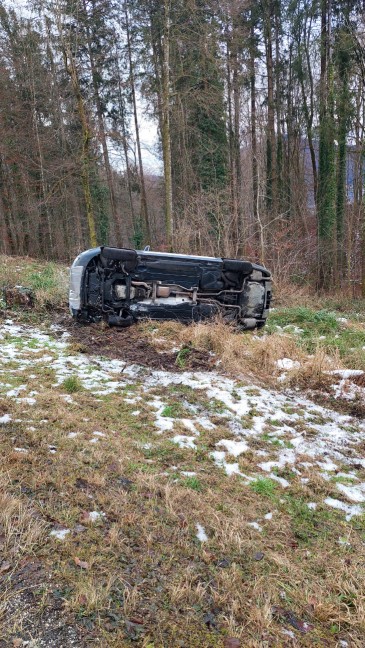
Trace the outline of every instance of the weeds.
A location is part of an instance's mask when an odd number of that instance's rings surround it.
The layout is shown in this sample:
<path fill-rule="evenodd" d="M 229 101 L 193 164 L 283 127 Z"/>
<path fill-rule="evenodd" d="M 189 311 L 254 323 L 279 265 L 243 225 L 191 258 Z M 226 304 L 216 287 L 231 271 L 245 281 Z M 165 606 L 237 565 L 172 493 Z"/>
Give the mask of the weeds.
<path fill-rule="evenodd" d="M 345 318 L 343 322 L 334 311 L 318 310 L 306 307 L 297 307 L 295 308 L 281 308 L 271 313 L 268 320 L 266 331 L 273 335 L 280 329 L 287 335 L 292 335 L 296 340 L 297 347 L 308 353 L 317 355 L 321 353 L 337 358 L 352 368 L 365 369 L 365 326 L 356 320 Z"/>
<path fill-rule="evenodd" d="M 204 489 L 201 482 L 197 477 L 193 476 L 189 476 L 184 478 L 183 482 L 182 482 L 184 486 L 193 490 L 200 492 Z"/>
<path fill-rule="evenodd" d="M 60 384 L 67 393 L 72 394 L 78 392 L 82 390 L 82 384 L 78 376 L 76 376 L 72 375 L 68 377 Z"/>
<path fill-rule="evenodd" d="M 183 368 L 186 366 L 187 362 L 188 359 L 191 354 L 191 347 L 185 346 L 178 352 L 175 363 L 179 368 Z"/>
<path fill-rule="evenodd" d="M 181 405 L 178 403 L 173 403 L 170 405 L 168 405 L 164 407 L 161 413 L 162 418 L 163 417 L 172 418 L 178 418 L 181 414 Z"/>
<path fill-rule="evenodd" d="M 250 487 L 256 494 L 271 498 L 275 495 L 276 485 L 274 481 L 270 478 L 260 477 L 255 480 L 250 482 Z"/>
<path fill-rule="evenodd" d="M 17 257 L 10 257 L 0 256 L 0 272 L 1 282 L 0 286 L 11 286 L 20 285 L 31 289 L 35 295 L 35 310 L 28 313 L 29 318 L 33 316 L 37 317 L 37 310 L 53 307 L 58 309 L 67 305 L 67 296 L 69 276 L 69 270 L 63 265 L 50 262 L 43 263 L 35 260 L 27 260 Z"/>

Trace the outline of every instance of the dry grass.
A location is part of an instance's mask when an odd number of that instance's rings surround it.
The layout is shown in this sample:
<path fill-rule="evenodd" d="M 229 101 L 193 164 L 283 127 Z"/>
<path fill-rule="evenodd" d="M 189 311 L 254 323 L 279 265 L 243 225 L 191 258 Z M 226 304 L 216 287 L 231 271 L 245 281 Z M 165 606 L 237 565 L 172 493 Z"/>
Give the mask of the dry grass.
<path fill-rule="evenodd" d="M 51 262 L 46 262 L 26 257 L 12 257 L 0 255 L 0 276 L 1 278 L 0 289 L 4 287 L 12 287 L 18 285 L 32 289 L 35 296 L 36 308 L 41 310 L 45 308 L 59 308 L 67 305 L 67 297 L 69 278 L 69 273 L 67 267 L 62 264 Z"/>
<path fill-rule="evenodd" d="M 239 379 L 246 379 L 253 376 L 267 384 L 278 386 L 277 378 L 283 371 L 278 365 L 278 361 L 284 358 L 288 358 L 300 364 L 299 368 L 294 367 L 286 372 L 286 377 L 282 384 L 286 386 L 290 384 L 296 384 L 304 387 L 317 389 L 325 387 L 331 382 L 327 372 L 343 366 L 338 353 L 335 349 L 331 356 L 319 345 L 312 354 L 308 355 L 293 336 L 288 334 L 273 334 L 269 336 L 260 336 L 250 333 L 242 334 L 219 319 L 213 322 L 192 324 L 188 327 L 178 323 L 164 322 L 160 323 L 151 332 L 151 325 L 142 325 L 142 330 L 149 338 L 151 343 L 160 349 L 166 349 L 172 346 L 189 347 L 205 352 L 214 354 L 219 362 L 219 367 Z"/>
<path fill-rule="evenodd" d="M 35 508 L 18 497 L 11 495 L 7 492 L 10 485 L 9 479 L 2 475 L 0 485 L 0 522 L 1 544 L 1 551 L 3 559 L 8 560 L 13 562 L 18 561 L 25 555 L 29 555 L 35 552 L 41 546 L 45 536 L 47 525 L 36 510 Z"/>
<path fill-rule="evenodd" d="M 306 306 L 310 307 L 318 304 L 318 296 L 316 296 L 310 286 L 298 286 L 282 279 L 278 280 L 274 278 L 273 286 L 274 298 L 273 304 L 276 307 L 285 305 L 287 307 Z"/>
<path fill-rule="evenodd" d="M 262 637 L 272 646 L 285 646 L 281 625 L 272 618 L 272 605 L 282 605 L 314 624 L 311 635 L 298 637 L 301 646 L 323 645 L 336 646 L 341 636 L 360 646 L 363 629 L 364 601 L 361 555 L 362 532 L 343 522 L 338 513 L 319 512 L 307 538 L 295 535 L 302 520 L 290 512 L 290 500 L 280 498 L 280 488 L 271 500 L 243 486 L 239 478 L 228 478 L 210 463 L 201 462 L 198 455 L 189 450 L 180 452 L 182 464 L 197 472 L 203 485 L 202 493 L 186 488 L 183 482 L 164 474 L 166 463 L 163 453 L 147 463 L 138 438 L 145 438 L 146 430 L 136 431 L 134 418 L 125 414 L 116 434 L 116 421 L 109 416 L 122 404 L 116 395 L 97 401 L 87 392 L 76 392 L 72 406 L 60 401 L 58 389 L 45 388 L 36 408 L 12 407 L 14 417 L 31 418 L 37 431 L 28 430 L 29 424 L 19 424 L 14 434 L 26 446 L 38 448 L 21 463 L 13 461 L 12 445 L 7 434 L 0 428 L 1 451 L 9 471 L 9 479 L 2 482 L 2 506 L 1 521 L 6 531 L 6 555 L 36 555 L 47 564 L 50 576 L 63 593 L 65 617 L 69 620 L 86 619 L 102 637 L 103 647 L 133 645 L 177 648 L 182 640 L 193 648 L 202 646 L 222 648 L 225 635 L 239 637 L 246 648 L 262 646 Z M 73 529 L 80 521 L 86 529 L 78 533 L 70 533 L 63 542 L 47 537 L 45 520 Z M 319 496 L 315 479 L 326 487 L 325 495 L 333 494 L 333 486 L 312 474 L 311 485 L 304 490 L 294 481 L 291 492 L 313 499 Z M 83 511 L 100 510 L 106 513 L 105 521 L 95 524 L 83 524 Z M 351 569 L 345 564 L 349 554 L 337 544 L 338 535 L 351 534 Z M 263 534 L 245 524 L 260 519 L 270 510 L 278 511 L 270 522 L 262 522 Z M 32 509 L 26 495 L 12 485 L 18 479 L 32 491 L 36 507 Z M 91 429 L 101 429 L 108 436 L 95 445 L 89 443 Z M 130 640 L 127 623 L 136 623 L 144 628 L 142 635 Z M 202 524 L 208 536 L 206 544 L 196 540 L 196 523 Z M 35 596 L 36 607 L 51 603 L 49 591 Z M 48 416 L 57 403 L 57 415 L 44 427 L 38 422 Z M 74 441 L 67 438 L 68 430 L 78 430 L 79 436 Z M 127 490 L 119 483 L 122 477 L 134 482 Z M 80 569 L 75 563 L 75 556 L 88 564 L 87 569 Z M 48 444 L 57 444 L 57 454 L 49 455 Z M 254 554 L 263 551 L 263 560 L 255 561 Z M 286 601 L 281 600 L 281 591 L 286 592 Z M 206 618 L 217 625 L 210 628 Z"/>
<path fill-rule="evenodd" d="M 329 391 L 333 382 L 333 377 L 329 372 L 343 367 L 338 352 L 335 351 L 332 357 L 328 355 L 323 348 L 318 347 L 313 355 L 304 357 L 299 368 L 292 371 L 286 383 L 299 386 L 305 389 L 320 390 L 327 389 Z"/>
<path fill-rule="evenodd" d="M 273 281 L 274 307 L 284 307 L 293 308 L 303 306 L 320 310 L 325 307 L 336 308 L 345 312 L 350 308 L 350 310 L 357 306 L 362 309 L 362 301 L 359 294 L 354 294 L 353 287 L 349 286 L 339 288 L 333 287 L 329 293 L 316 293 L 315 289 L 310 284 L 298 285 L 290 282 L 286 279 L 282 277 L 274 277 Z"/>

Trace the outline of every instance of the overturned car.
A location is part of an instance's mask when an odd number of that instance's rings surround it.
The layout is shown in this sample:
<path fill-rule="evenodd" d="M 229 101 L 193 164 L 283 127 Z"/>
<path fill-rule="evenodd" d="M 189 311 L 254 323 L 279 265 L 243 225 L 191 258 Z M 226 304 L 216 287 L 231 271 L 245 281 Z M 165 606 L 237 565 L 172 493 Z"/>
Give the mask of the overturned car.
<path fill-rule="evenodd" d="M 189 322 L 209 319 L 220 313 L 225 320 L 235 322 L 242 330 L 262 327 L 265 323 L 270 305 L 272 285 L 270 272 L 262 266 L 242 260 L 195 256 L 157 252 L 107 247 L 100 247 L 85 251 L 78 256 L 71 267 L 70 278 L 69 305 L 73 317 L 82 322 L 107 321 L 109 325 L 120 327 L 128 326 L 143 318 Z"/>

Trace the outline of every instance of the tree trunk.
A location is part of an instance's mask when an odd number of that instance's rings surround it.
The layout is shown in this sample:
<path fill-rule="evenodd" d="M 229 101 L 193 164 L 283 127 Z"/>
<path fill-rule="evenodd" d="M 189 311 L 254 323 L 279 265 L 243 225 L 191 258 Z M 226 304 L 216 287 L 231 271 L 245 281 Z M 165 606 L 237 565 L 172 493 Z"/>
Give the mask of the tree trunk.
<path fill-rule="evenodd" d="M 240 87 L 239 74 L 238 70 L 239 66 L 238 57 L 236 51 L 233 66 L 233 89 L 234 111 L 234 146 L 235 174 L 236 178 L 235 183 L 236 191 L 237 213 L 237 227 L 238 231 L 237 238 L 237 256 L 244 256 L 245 244 L 245 231 L 242 204 L 242 178 L 241 155 L 240 117 L 240 110 L 241 106 L 240 95 Z"/>
<path fill-rule="evenodd" d="M 231 231 L 232 246 L 234 251 L 232 255 L 236 256 L 238 251 L 239 231 L 238 206 L 237 175 L 236 167 L 237 161 L 235 148 L 235 114 L 233 117 L 232 86 L 232 78 L 231 63 L 232 53 L 229 44 L 229 37 L 228 35 L 226 46 L 227 87 L 228 115 L 229 149 L 230 186 L 232 217 L 233 224 Z"/>
<path fill-rule="evenodd" d="M 83 190 L 88 228 L 90 243 L 93 248 L 98 246 L 95 219 L 92 202 L 90 184 L 90 143 L 91 135 L 84 103 L 81 92 L 78 74 L 73 55 L 67 43 L 63 40 L 62 49 L 66 70 L 70 77 L 77 104 L 82 133 L 81 177 L 82 186 Z"/>
<path fill-rule="evenodd" d="M 251 94 L 250 98 L 251 104 L 251 153 L 252 183 L 253 213 L 255 226 L 258 225 L 261 227 L 261 220 L 259 223 L 259 206 L 258 201 L 259 197 L 258 190 L 258 171 L 257 148 L 257 141 L 256 124 L 257 120 L 256 115 L 256 82 L 255 59 L 255 40 L 253 12 L 251 9 L 250 45 L 249 67 L 250 73 L 250 86 Z M 259 245 L 261 240 L 259 231 L 258 241 Z"/>
<path fill-rule="evenodd" d="M 141 191 L 141 214 L 146 236 L 148 243 L 151 243 L 151 234 L 149 221 L 147 201 L 143 165 L 141 149 L 139 127 L 135 86 L 134 68 L 132 54 L 132 48 L 130 35 L 129 22 L 127 3 L 125 2 L 124 6 L 126 26 L 127 48 L 128 52 L 129 70 L 130 85 L 133 107 L 134 120 L 136 139 L 139 168 Z"/>
<path fill-rule="evenodd" d="M 97 78 L 97 71 L 92 48 L 90 29 L 86 18 L 86 31 L 87 47 L 91 71 L 94 98 L 99 135 L 102 147 L 105 170 L 106 177 L 109 193 L 110 208 L 114 226 L 116 230 L 118 246 L 122 244 L 122 236 L 121 225 L 117 210 L 115 193 L 106 136 L 104 120 Z M 87 17 L 87 8 L 85 0 L 83 0 L 83 4 L 85 15 Z"/>
<path fill-rule="evenodd" d="M 277 187 L 276 164 L 275 110 L 274 89 L 274 67 L 273 62 L 272 25 L 273 10 L 271 0 L 267 4 L 264 21 L 266 59 L 267 81 L 267 133 L 266 166 L 266 197 L 268 213 L 271 219 L 276 216 L 277 210 Z"/>
<path fill-rule="evenodd" d="M 118 108 L 119 120 L 121 124 L 122 134 L 122 145 L 126 167 L 127 187 L 132 222 L 134 227 L 136 224 L 135 212 L 133 202 L 132 180 L 130 164 L 128 152 L 128 136 L 126 123 L 125 104 L 122 89 L 122 82 L 119 65 L 118 56 L 116 56 L 116 69 L 118 89 Z"/>
<path fill-rule="evenodd" d="M 318 182 L 318 272 L 317 285 L 319 289 L 328 289 L 335 279 L 337 271 L 337 238 L 335 234 L 335 224 L 336 220 L 335 203 L 334 127 L 333 104 L 333 75 L 330 44 L 331 32 L 331 0 L 322 0 L 321 49 L 320 109 L 319 171 Z"/>
<path fill-rule="evenodd" d="M 351 111 L 351 107 L 349 95 L 349 68 L 351 64 L 351 60 L 350 56 L 351 48 L 347 32 L 343 30 L 343 33 L 338 36 L 339 40 L 337 57 L 338 59 L 339 94 L 337 111 L 338 117 L 338 149 L 337 147 L 336 208 L 337 240 L 338 248 L 338 269 L 340 282 L 345 272 L 345 254 L 344 225 L 347 191 L 346 175 L 347 157 L 347 136 L 349 125 L 349 115 Z"/>
<path fill-rule="evenodd" d="M 165 217 L 167 246 L 171 252 L 173 248 L 173 237 L 174 233 L 173 222 L 172 178 L 171 147 L 170 120 L 170 0 L 164 0 L 163 50 L 162 73 L 162 98 L 161 102 L 162 114 L 162 144 L 164 167 L 165 195 Z"/>

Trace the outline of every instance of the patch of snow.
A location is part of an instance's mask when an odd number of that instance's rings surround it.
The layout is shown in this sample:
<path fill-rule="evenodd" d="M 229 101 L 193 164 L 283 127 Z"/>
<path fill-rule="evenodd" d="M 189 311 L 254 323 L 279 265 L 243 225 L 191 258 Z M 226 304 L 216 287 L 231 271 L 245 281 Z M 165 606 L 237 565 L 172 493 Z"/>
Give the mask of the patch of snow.
<path fill-rule="evenodd" d="M 270 473 L 269 476 L 272 480 L 276 481 L 284 488 L 286 488 L 291 485 L 290 484 L 285 478 L 280 477 L 273 473 Z"/>
<path fill-rule="evenodd" d="M 208 541 L 208 537 L 203 526 L 198 523 L 196 524 L 197 534 L 196 536 L 200 542 L 204 542 Z"/>
<path fill-rule="evenodd" d="M 300 367 L 300 363 L 289 358 L 283 358 L 276 361 L 276 364 L 279 369 L 289 370 L 294 369 L 296 369 Z"/>
<path fill-rule="evenodd" d="M 276 460 L 267 462 L 259 463 L 258 466 L 263 470 L 268 472 L 272 470 L 273 467 L 282 468 L 287 464 L 294 464 L 296 460 L 296 455 L 293 449 L 283 449 Z"/>
<path fill-rule="evenodd" d="M 344 546 L 351 546 L 351 544 L 347 539 L 340 537 L 339 537 L 337 542 L 338 542 L 339 545 Z"/>
<path fill-rule="evenodd" d="M 284 372 L 279 375 L 281 376 L 278 376 L 277 381 L 280 382 L 285 382 L 285 381 L 287 377 L 287 373 L 285 372 Z"/>
<path fill-rule="evenodd" d="M 192 420 L 184 418 L 185 419 L 180 419 L 180 422 L 191 432 L 195 435 L 199 435 L 199 432 L 197 431 L 195 426 Z"/>
<path fill-rule="evenodd" d="M 248 522 L 247 525 L 251 527 L 260 532 L 262 532 L 262 527 L 256 522 Z"/>
<path fill-rule="evenodd" d="M 59 540 L 64 540 L 66 536 L 70 533 L 70 529 L 65 528 L 63 529 L 55 529 L 50 532 L 50 536 L 54 537 Z"/>
<path fill-rule="evenodd" d="M 326 462 L 316 462 L 318 466 L 319 466 L 324 470 L 329 472 L 336 471 L 338 467 L 335 463 L 329 460 L 324 461 Z"/>
<path fill-rule="evenodd" d="M 158 411 L 155 414 L 155 419 L 154 424 L 160 431 L 160 433 L 172 430 L 174 426 L 174 419 L 170 417 L 161 416 L 166 407 L 158 398 L 153 401 L 149 404 Z"/>
<path fill-rule="evenodd" d="M 24 391 L 32 388 L 27 382 L 25 370 L 50 363 L 55 373 L 55 386 L 60 385 L 68 376 L 77 376 L 84 388 L 97 395 L 120 392 L 122 398 L 131 383 L 138 385 L 143 377 L 143 398 L 153 411 L 155 427 L 158 432 L 172 431 L 178 422 L 187 428 L 189 436 L 177 435 L 172 439 L 182 447 L 196 448 L 198 443 L 198 427 L 209 430 L 215 427 L 206 413 L 201 414 L 202 407 L 185 405 L 193 416 L 182 420 L 161 416 L 165 406 L 160 397 L 150 394 L 154 387 L 169 387 L 174 384 L 187 386 L 204 394 L 204 401 L 216 400 L 223 403 L 224 411 L 218 415 L 233 439 L 222 439 L 210 455 L 218 466 L 228 475 L 238 474 L 245 484 L 258 476 L 248 476 L 240 472 L 238 463 L 227 463 L 228 455 L 238 456 L 249 448 L 260 457 L 266 457 L 258 466 L 284 487 L 290 485 L 288 481 L 273 474 L 273 469 L 289 465 L 293 473 L 301 466 L 321 470 L 323 478 L 329 479 L 339 465 L 351 466 L 355 470 L 365 465 L 361 450 L 365 437 L 365 422 L 317 405 L 293 391 L 279 393 L 256 386 L 242 386 L 234 380 L 216 372 L 188 371 L 177 373 L 169 371 L 147 371 L 142 367 L 126 365 L 125 361 L 104 359 L 82 354 L 72 355 L 65 339 L 54 340 L 45 330 L 15 324 L 11 320 L 0 324 L 0 337 L 2 336 L 2 354 L 0 358 L 0 374 L 9 373 L 8 363 L 12 363 L 12 371 L 16 377 L 23 376 L 21 388 L 1 385 L 2 392 L 10 391 L 19 402 L 28 402 L 35 393 Z M 281 422 L 272 433 L 272 439 L 286 439 L 290 448 L 270 446 L 270 457 L 267 453 L 267 448 L 256 451 L 249 441 L 260 438 L 274 419 Z M 357 485 L 336 484 L 339 493 L 357 506 L 365 500 L 365 486 L 357 481 Z M 354 389 L 362 389 L 349 381 L 362 372 L 355 370 L 337 370 L 339 378 L 343 381 L 342 392 L 353 398 Z M 361 509 L 340 501 L 328 498 L 348 516 Z M 278 368 L 289 370 L 295 367 L 295 361 L 289 358 L 280 358 Z M 132 391 L 125 395 L 132 403 L 142 399 Z M 242 419 L 250 415 L 250 427 L 244 429 Z M 0 417 L 0 424 L 8 423 L 11 417 L 7 414 Z M 40 357 L 34 357 L 34 347 L 45 354 Z M 100 435 L 93 435 L 92 443 L 96 443 Z M 302 477 L 302 484 L 308 483 L 308 478 Z M 75 438 L 76 433 L 69 433 L 68 438 Z M 8 333 L 17 340 L 6 339 Z M 300 423 L 301 434 L 296 430 Z M 309 460 L 300 463 L 301 457 Z"/>
<path fill-rule="evenodd" d="M 70 432 L 69 434 L 68 432 L 67 438 L 73 439 L 77 437 L 78 435 L 78 433 L 76 432 Z"/>
<path fill-rule="evenodd" d="M 304 332 L 304 330 L 292 324 L 289 324 L 282 327 L 282 330 L 288 330 L 293 333 L 299 335 Z"/>
<path fill-rule="evenodd" d="M 317 503 L 313 502 L 311 502 L 307 504 L 308 508 L 312 510 L 316 510 L 317 506 Z"/>
<path fill-rule="evenodd" d="M 215 428 L 216 427 L 215 424 L 212 423 L 208 417 L 200 416 L 202 417 L 196 417 L 196 423 L 198 424 L 206 430 L 211 430 Z"/>
<path fill-rule="evenodd" d="M 103 520 L 106 516 L 106 514 L 102 512 L 94 511 L 92 511 L 88 513 L 88 519 L 93 522 L 100 521 L 98 520 Z"/>
<path fill-rule="evenodd" d="M 13 389 L 6 392 L 6 396 L 10 398 L 17 397 L 21 391 L 26 391 L 27 387 L 26 385 L 21 385 L 18 387 Z"/>
<path fill-rule="evenodd" d="M 360 505 L 349 505 L 339 500 L 329 497 L 324 500 L 324 503 L 331 507 L 346 513 L 346 520 L 349 521 L 354 516 L 361 515 L 364 510 Z"/>
<path fill-rule="evenodd" d="M 364 374 L 364 370 L 351 370 L 349 369 L 343 370 L 337 369 L 339 370 L 334 370 L 327 372 L 332 375 L 337 375 L 344 379 L 347 379 L 353 377 L 359 376 Z"/>
<path fill-rule="evenodd" d="M 273 512 L 270 512 L 264 515 L 264 519 L 269 520 L 271 520 L 273 516 Z"/>
<path fill-rule="evenodd" d="M 353 502 L 361 503 L 365 501 L 365 483 L 361 483 L 355 486 L 346 485 L 341 483 L 336 484 L 338 490 L 343 494 L 344 494 L 346 498 Z"/>
<path fill-rule="evenodd" d="M 195 437 L 191 436 L 179 435 L 177 435 L 172 438 L 173 442 L 177 444 L 181 448 L 187 448 L 196 449 L 197 447 L 195 443 Z"/>
<path fill-rule="evenodd" d="M 246 441 L 236 441 L 223 439 L 216 443 L 216 446 L 221 446 L 225 447 L 227 452 L 233 456 L 236 457 L 248 450 L 248 445 Z"/>
<path fill-rule="evenodd" d="M 25 403 L 30 405 L 34 405 L 36 403 L 36 399 L 31 397 L 25 397 L 21 398 L 16 398 L 16 402 L 19 403 Z"/>
<path fill-rule="evenodd" d="M 197 473 L 193 471 L 181 471 L 181 475 L 188 477 L 191 477 L 196 475 Z"/>
<path fill-rule="evenodd" d="M 229 476 L 234 474 L 238 474 L 242 476 L 244 476 L 243 473 L 240 472 L 238 463 L 225 463 L 225 470 L 227 475 Z"/>
<path fill-rule="evenodd" d="M 14 451 L 17 452 L 26 454 L 30 451 L 28 449 L 20 447 L 14 447 Z"/>
<path fill-rule="evenodd" d="M 244 474 L 240 472 L 238 463 L 226 463 L 226 452 L 217 450 L 210 453 L 210 455 L 213 459 L 215 463 L 218 467 L 223 468 L 228 476 L 233 474 L 237 474 L 249 480 L 249 479 L 253 480 L 255 478 L 249 478 Z"/>

